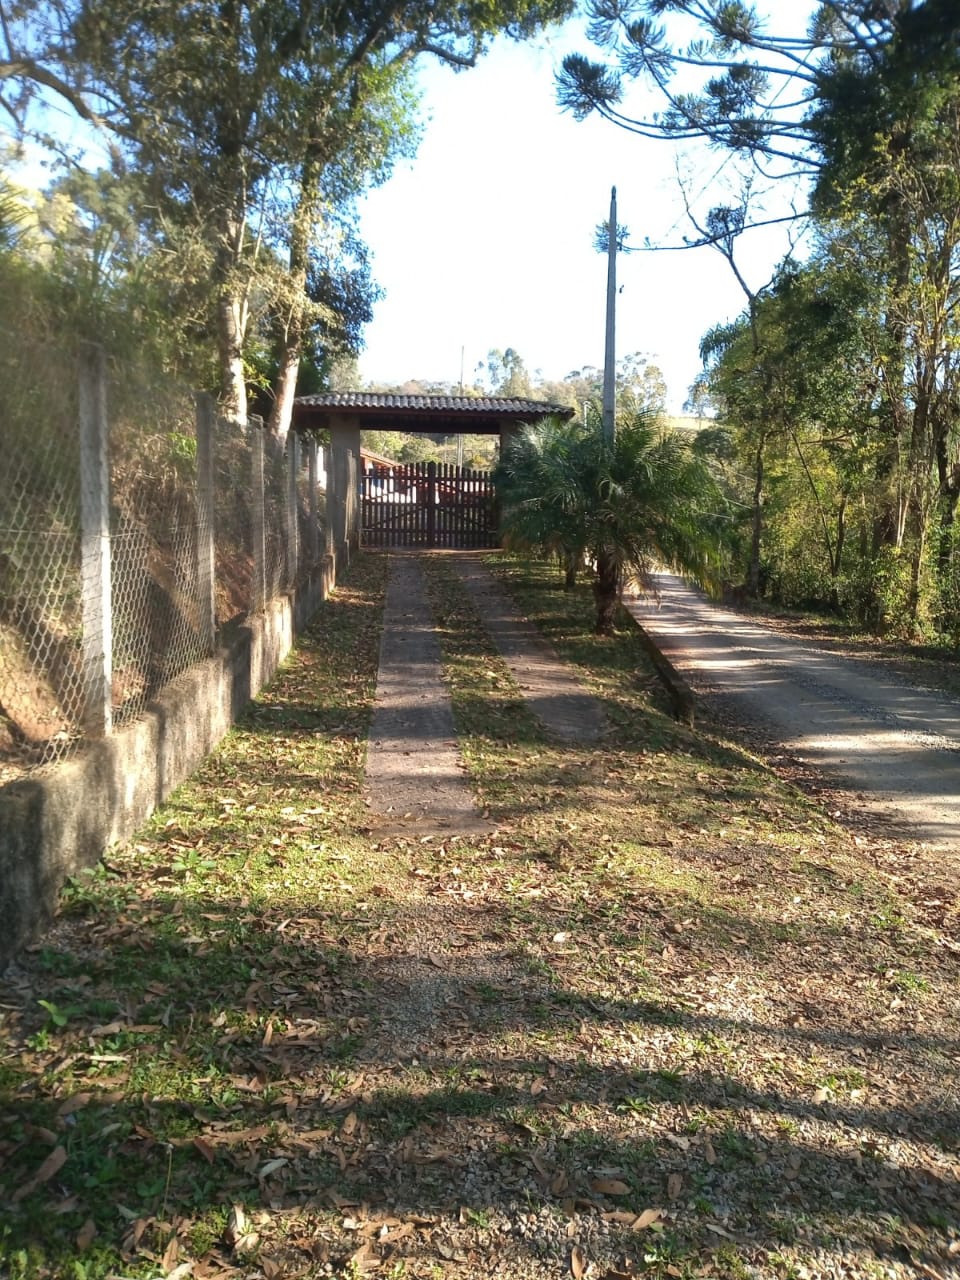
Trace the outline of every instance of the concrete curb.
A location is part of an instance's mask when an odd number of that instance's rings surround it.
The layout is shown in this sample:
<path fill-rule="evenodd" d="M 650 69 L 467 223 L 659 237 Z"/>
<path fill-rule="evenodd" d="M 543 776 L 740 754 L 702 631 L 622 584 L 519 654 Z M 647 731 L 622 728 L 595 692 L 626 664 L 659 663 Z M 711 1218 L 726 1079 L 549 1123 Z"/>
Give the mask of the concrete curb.
<path fill-rule="evenodd" d="M 227 645 L 171 682 L 141 718 L 107 738 L 91 743 L 74 757 L 38 774 L 0 788 L 0 970 L 50 923 L 65 879 L 96 863 L 113 843 L 129 838 L 180 783 L 190 776 L 227 732 L 245 706 L 273 676 L 296 638 L 335 583 L 334 557 L 327 557 L 296 591 L 271 602 L 262 614 L 251 616 L 230 635 Z"/>
<path fill-rule="evenodd" d="M 643 626 L 630 603 L 622 602 L 635 627 L 642 645 L 654 666 L 655 670 L 669 697 L 673 716 L 679 722 L 694 729 L 696 702 L 693 691 Z"/>

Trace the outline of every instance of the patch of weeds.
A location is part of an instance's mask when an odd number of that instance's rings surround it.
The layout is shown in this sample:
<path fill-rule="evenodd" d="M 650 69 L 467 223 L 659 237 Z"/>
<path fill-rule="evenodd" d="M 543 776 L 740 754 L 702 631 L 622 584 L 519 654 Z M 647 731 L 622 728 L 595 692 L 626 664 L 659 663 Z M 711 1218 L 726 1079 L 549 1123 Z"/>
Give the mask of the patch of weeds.
<path fill-rule="evenodd" d="M 689 1257 L 687 1249 L 683 1243 L 673 1232 L 665 1231 L 645 1237 L 641 1247 L 640 1254 L 645 1269 L 655 1276 L 678 1276 L 685 1280 L 694 1274 L 693 1267 L 695 1260 Z"/>
<path fill-rule="evenodd" d="M 194 1256 L 201 1257 L 216 1245 L 223 1236 L 228 1224 L 229 1214 L 226 1207 L 220 1206 L 205 1210 L 204 1214 L 193 1222 L 189 1230 L 189 1247 Z"/>
<path fill-rule="evenodd" d="M 702 1108 L 698 1108 L 689 1115 L 683 1125 L 683 1132 L 689 1134 L 694 1135 L 706 1129 L 708 1129 L 712 1122 L 712 1116 Z"/>
<path fill-rule="evenodd" d="M 40 999 L 36 1003 L 46 1011 L 49 1025 L 50 1027 L 58 1030 L 66 1027 L 72 1018 L 81 1012 L 81 1007 L 77 1005 L 60 1006 L 51 1000 Z"/>
<path fill-rule="evenodd" d="M 85 869 L 67 880 L 61 890 L 59 904 L 60 914 L 67 916 L 82 916 L 90 914 L 116 916 L 129 900 L 131 889 L 128 881 L 103 862 L 99 862 L 95 867 Z"/>
<path fill-rule="evenodd" d="M 738 1161 L 752 1160 L 754 1149 L 752 1143 L 742 1132 L 731 1126 L 727 1126 L 714 1134 L 714 1145 L 718 1153 L 729 1160 Z"/>
<path fill-rule="evenodd" d="M 904 929 L 907 923 L 902 913 L 895 906 L 889 905 L 881 908 L 874 913 L 870 921 L 873 928 L 879 931 L 889 933 L 896 933 Z"/>
<path fill-rule="evenodd" d="M 808 1273 L 806 1268 L 798 1261 L 788 1258 L 777 1251 L 767 1253 L 767 1263 L 775 1269 L 775 1274 L 782 1280 L 802 1280 Z M 793 1243 L 791 1239 L 784 1238 L 781 1242 L 786 1244 Z"/>
<path fill-rule="evenodd" d="M 905 993 L 916 994 L 928 994 L 931 989 L 929 981 L 923 975 L 907 970 L 901 970 L 895 972 L 888 977 L 892 987 Z"/>
<path fill-rule="evenodd" d="M 753 1275 L 753 1269 L 748 1267 L 739 1251 L 733 1244 L 722 1244 L 713 1252 L 713 1273 L 725 1280 L 749 1280 Z"/>
<path fill-rule="evenodd" d="M 843 1068 L 827 1074 L 820 1080 L 821 1085 L 836 1093 L 840 1093 L 844 1091 L 861 1090 L 865 1088 L 867 1080 L 864 1072 L 856 1068 Z"/>
<path fill-rule="evenodd" d="M 712 1032 L 707 1031 L 697 1035 L 677 1035 L 677 1047 L 689 1053 L 697 1059 L 718 1058 L 726 1062 L 732 1061 L 735 1055 L 733 1047 L 721 1037 Z"/>
<path fill-rule="evenodd" d="M 669 1069 L 660 1069 L 654 1073 L 651 1079 L 652 1086 L 658 1095 L 665 1100 L 673 1102 L 679 1101 L 684 1097 L 686 1090 L 686 1078 L 682 1072 Z"/>
<path fill-rule="evenodd" d="M 928 1225 L 932 1226 L 944 1231 L 947 1231 L 952 1225 L 950 1216 L 942 1211 L 930 1206 L 922 1206 L 920 1209 L 920 1215 Z"/>
<path fill-rule="evenodd" d="M 30 965 L 41 973 L 46 973 L 62 979 L 68 979 L 84 975 L 88 968 L 80 958 L 62 950 L 58 950 L 49 946 L 42 946 L 33 954 Z"/>
<path fill-rule="evenodd" d="M 179 850 L 175 857 L 170 864 L 171 871 L 182 873 L 186 882 L 201 872 L 217 870 L 218 864 L 215 860 L 204 857 L 196 847 Z"/>
<path fill-rule="evenodd" d="M 325 1043 L 323 1048 L 324 1056 L 327 1060 L 344 1064 L 353 1063 L 364 1044 L 363 1038 L 353 1033 L 346 1033 L 336 1038 L 332 1038 Z"/>
<path fill-rule="evenodd" d="M 640 1116 L 650 1116 L 656 1113 L 658 1108 L 649 1097 L 641 1095 L 624 1097 L 617 1105 L 617 1110 Z"/>

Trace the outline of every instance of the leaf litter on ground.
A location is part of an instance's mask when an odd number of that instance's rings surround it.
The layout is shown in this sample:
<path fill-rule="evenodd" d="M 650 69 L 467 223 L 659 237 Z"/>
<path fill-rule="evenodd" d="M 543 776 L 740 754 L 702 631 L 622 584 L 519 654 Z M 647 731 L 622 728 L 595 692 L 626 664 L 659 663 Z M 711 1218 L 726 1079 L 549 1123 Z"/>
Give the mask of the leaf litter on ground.
<path fill-rule="evenodd" d="M 66 891 L 58 924 L 10 970 L 1 1000 L 7 1047 L 0 1064 L 0 1270 L 17 1280 L 121 1275 L 475 1277 L 952 1275 L 959 1265 L 956 883 L 925 849 L 840 828 L 809 798 L 723 732 L 692 733 L 670 721 L 628 624 L 609 640 L 590 636 L 590 592 L 561 593 L 549 566 L 495 559 L 503 583 L 601 701 L 615 731 L 599 748 L 558 743 L 542 730 L 442 556 L 427 565 L 467 776 L 495 826 L 489 835 L 419 841 L 371 836 L 362 802 L 364 740 L 373 702 L 386 558 L 360 557 L 277 678 L 219 750 L 138 836 Z"/>

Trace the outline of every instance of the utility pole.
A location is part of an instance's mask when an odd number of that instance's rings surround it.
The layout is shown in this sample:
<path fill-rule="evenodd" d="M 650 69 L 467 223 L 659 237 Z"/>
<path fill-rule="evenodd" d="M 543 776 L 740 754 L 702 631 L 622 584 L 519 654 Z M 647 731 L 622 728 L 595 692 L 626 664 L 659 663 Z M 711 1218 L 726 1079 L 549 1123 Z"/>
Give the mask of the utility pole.
<path fill-rule="evenodd" d="M 606 311 L 606 330 L 603 387 L 602 422 L 604 435 L 612 442 L 615 436 L 615 357 L 616 262 L 617 242 L 617 219 L 616 186 L 611 188 L 611 197 L 608 227 L 608 261 Z"/>

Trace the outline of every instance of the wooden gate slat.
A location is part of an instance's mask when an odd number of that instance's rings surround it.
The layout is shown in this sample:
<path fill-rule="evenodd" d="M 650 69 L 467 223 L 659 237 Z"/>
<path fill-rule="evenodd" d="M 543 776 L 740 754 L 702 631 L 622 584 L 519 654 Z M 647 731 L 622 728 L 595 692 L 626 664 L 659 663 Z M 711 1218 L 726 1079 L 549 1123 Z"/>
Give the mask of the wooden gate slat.
<path fill-rule="evenodd" d="M 499 546 L 498 531 L 495 526 L 494 489 L 488 472 L 446 463 L 416 463 L 389 465 L 368 463 L 360 473 L 360 523 L 362 545 L 373 548 L 426 547 L 474 549 Z"/>

